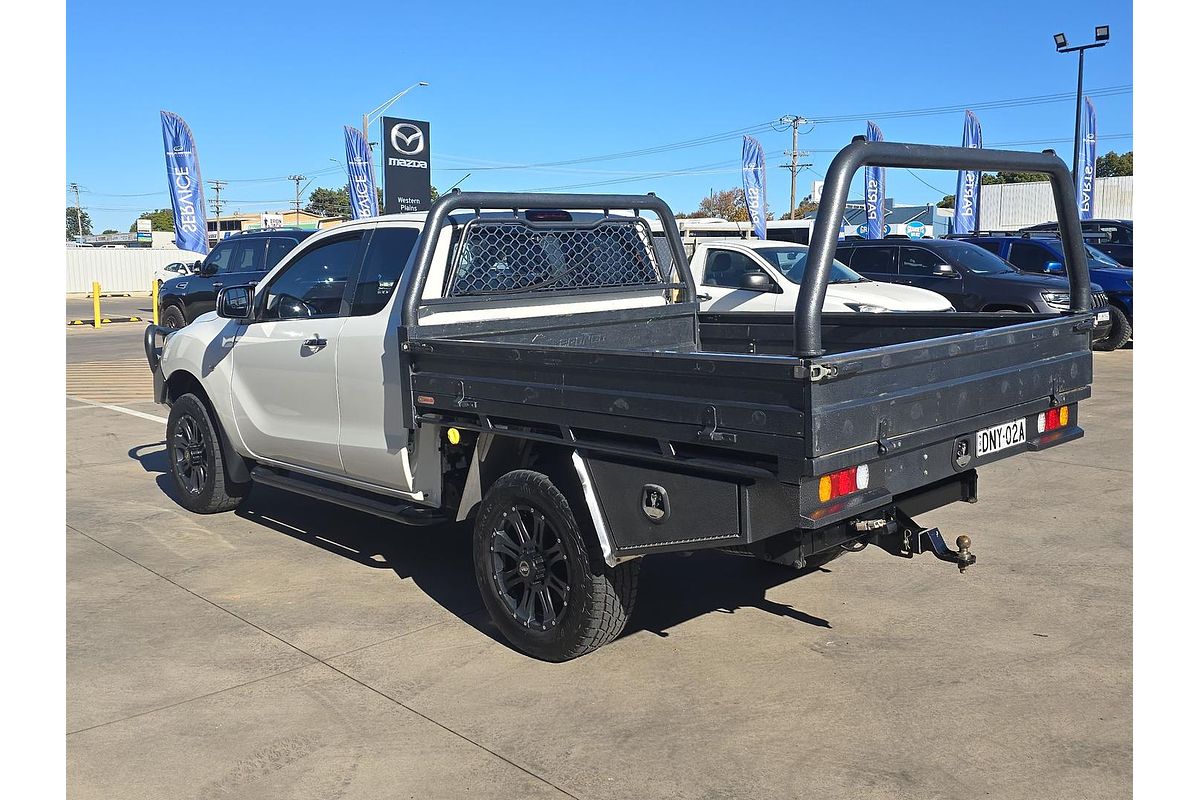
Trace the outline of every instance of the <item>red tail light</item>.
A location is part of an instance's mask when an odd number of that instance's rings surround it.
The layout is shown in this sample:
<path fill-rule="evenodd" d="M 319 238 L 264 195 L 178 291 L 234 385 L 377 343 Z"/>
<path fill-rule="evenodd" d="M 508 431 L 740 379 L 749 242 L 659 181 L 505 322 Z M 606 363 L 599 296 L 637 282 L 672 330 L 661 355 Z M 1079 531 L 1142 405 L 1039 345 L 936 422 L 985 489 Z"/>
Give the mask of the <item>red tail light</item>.
<path fill-rule="evenodd" d="M 819 501 L 823 503 L 835 498 L 844 496 L 868 488 L 870 476 L 869 466 L 864 464 L 830 473 L 820 477 L 818 487 Z"/>

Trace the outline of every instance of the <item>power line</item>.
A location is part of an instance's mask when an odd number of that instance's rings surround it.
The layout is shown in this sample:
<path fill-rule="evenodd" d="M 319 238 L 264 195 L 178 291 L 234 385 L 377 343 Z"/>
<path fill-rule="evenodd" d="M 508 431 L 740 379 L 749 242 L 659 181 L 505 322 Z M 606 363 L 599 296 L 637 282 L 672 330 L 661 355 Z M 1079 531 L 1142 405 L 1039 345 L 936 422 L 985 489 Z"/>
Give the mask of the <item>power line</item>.
<path fill-rule="evenodd" d="M 780 165 L 790 170 L 791 178 L 790 184 L 791 192 L 788 219 L 794 219 L 794 211 L 796 207 L 796 187 L 797 173 L 802 166 L 812 166 L 798 164 L 798 157 L 802 155 L 806 156 L 810 153 L 798 151 L 798 132 L 800 124 L 807 124 L 807 120 L 797 115 L 787 115 L 780 118 L 779 122 L 792 128 L 792 147 L 790 151 L 786 151 L 785 155 L 790 156 L 790 164 Z"/>
<path fill-rule="evenodd" d="M 868 118 L 879 119 L 934 115 L 949 113 L 960 113 L 966 106 L 975 109 L 991 109 L 1020 107 L 1058 102 L 1065 100 L 1074 100 L 1075 92 L 1069 92 L 1013 98 L 1003 100 L 983 101 L 942 106 L 903 110 L 860 112 L 849 114 L 810 117 L 810 121 L 817 124 L 858 121 Z M 1087 92 L 1092 97 L 1110 96 L 1131 93 L 1134 87 L 1130 84 L 1110 87 L 1101 87 Z"/>

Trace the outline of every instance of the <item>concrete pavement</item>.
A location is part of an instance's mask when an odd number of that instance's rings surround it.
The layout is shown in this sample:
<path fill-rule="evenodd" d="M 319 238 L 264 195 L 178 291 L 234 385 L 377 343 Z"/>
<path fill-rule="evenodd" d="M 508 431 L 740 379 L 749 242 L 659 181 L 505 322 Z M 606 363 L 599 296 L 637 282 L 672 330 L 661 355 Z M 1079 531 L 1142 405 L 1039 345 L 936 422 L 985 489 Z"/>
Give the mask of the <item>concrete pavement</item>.
<path fill-rule="evenodd" d="M 184 511 L 170 498 L 160 423 L 68 401 L 68 719 L 68 785 L 72 798 L 674 797 L 679 798 L 1110 798 L 1131 793 L 1131 351 L 1096 355 L 1095 397 L 1083 405 L 1085 440 L 982 468 L 979 504 L 948 507 L 921 519 L 949 534 L 971 533 L 980 562 L 964 575 L 929 556 L 904 562 L 871 547 L 805 577 L 758 562 L 710 553 L 646 559 L 637 610 L 626 636 L 586 658 L 556 666 L 527 659 L 500 642 L 481 607 L 471 573 L 468 531 L 463 528 L 407 529 L 304 498 L 259 487 L 237 513 L 200 517 Z M 166 413 L 151 403 L 124 404 L 154 417 Z M 105 359 L 126 353 L 111 339 Z"/>

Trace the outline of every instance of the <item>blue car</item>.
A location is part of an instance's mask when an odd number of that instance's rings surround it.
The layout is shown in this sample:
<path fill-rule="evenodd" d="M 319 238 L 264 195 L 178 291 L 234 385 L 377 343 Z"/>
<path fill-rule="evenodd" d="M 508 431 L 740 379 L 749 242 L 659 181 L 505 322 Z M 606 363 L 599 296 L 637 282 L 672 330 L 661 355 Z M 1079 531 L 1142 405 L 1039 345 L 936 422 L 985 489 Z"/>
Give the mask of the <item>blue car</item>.
<path fill-rule="evenodd" d="M 1095 247 L 1085 244 L 1091 280 L 1103 289 L 1109 301 L 1112 323 L 1109 335 L 1095 343 L 1096 350 L 1115 350 L 1125 345 L 1132 337 L 1133 306 L 1132 285 L 1132 268 L 1124 266 Z M 974 243 L 1001 257 L 1017 268 L 1026 272 L 1059 274 L 1063 271 L 1064 259 L 1061 240 L 1053 235 L 1024 234 L 1024 235 L 964 237 L 966 241 Z"/>

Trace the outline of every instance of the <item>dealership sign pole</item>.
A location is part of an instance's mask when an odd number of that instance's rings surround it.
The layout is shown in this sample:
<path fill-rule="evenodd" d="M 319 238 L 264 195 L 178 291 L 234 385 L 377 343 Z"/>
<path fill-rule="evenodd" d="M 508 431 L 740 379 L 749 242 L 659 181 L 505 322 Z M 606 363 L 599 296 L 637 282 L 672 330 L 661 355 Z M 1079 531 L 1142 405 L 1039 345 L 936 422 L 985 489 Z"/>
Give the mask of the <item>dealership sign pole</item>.
<path fill-rule="evenodd" d="M 382 117 L 382 131 L 384 194 L 384 214 L 426 211 L 431 207 L 430 146 L 430 124 L 426 121 Z"/>
<path fill-rule="evenodd" d="M 377 195 L 371 154 L 365 137 L 362 132 L 351 126 L 344 126 L 346 155 L 349 186 L 350 211 L 353 219 L 358 219 L 378 216 L 379 212 Z"/>
<path fill-rule="evenodd" d="M 767 211 L 765 185 L 765 157 L 761 144 L 753 136 L 743 136 L 742 173 L 745 201 L 749 218 L 753 226 L 755 235 L 762 240 L 766 240 L 766 215 Z"/>
<path fill-rule="evenodd" d="M 967 234 L 978 231 L 978 219 L 979 189 L 981 177 L 981 171 L 959 171 L 954 207 L 953 234 Z M 965 114 L 962 142 L 963 148 L 982 148 L 981 126 L 976 116 L 968 109 Z"/>
<path fill-rule="evenodd" d="M 169 186 L 174 216 L 175 245 L 183 250 L 205 254 L 209 252 L 203 185 L 199 169 L 194 139 L 190 130 L 182 118 L 172 112 L 160 111 Z"/>
<path fill-rule="evenodd" d="M 1097 124 L 1096 113 L 1092 102 L 1089 97 L 1084 99 L 1081 163 L 1076 165 L 1078 178 L 1077 193 L 1081 220 L 1093 219 L 1094 212 L 1096 165 Z"/>
<path fill-rule="evenodd" d="M 869 166 L 865 168 L 865 184 L 864 193 L 866 208 L 866 239 L 883 239 L 883 221 L 886 216 L 885 199 L 885 173 L 882 167 Z M 867 141 L 883 141 L 882 131 L 874 121 L 868 121 L 867 130 Z"/>

